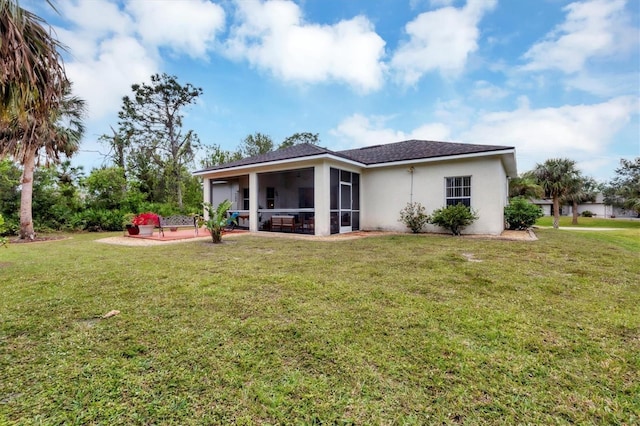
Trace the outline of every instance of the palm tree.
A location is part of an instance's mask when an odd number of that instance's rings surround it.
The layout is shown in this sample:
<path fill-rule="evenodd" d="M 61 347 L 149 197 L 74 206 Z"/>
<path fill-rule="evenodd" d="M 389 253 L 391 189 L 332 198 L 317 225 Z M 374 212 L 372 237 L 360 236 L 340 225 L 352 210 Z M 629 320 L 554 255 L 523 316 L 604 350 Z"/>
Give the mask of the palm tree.
<path fill-rule="evenodd" d="M 40 119 L 46 118 L 52 108 L 56 108 L 65 89 L 66 77 L 61 56 L 59 51 L 63 47 L 52 35 L 50 30 L 45 29 L 44 22 L 41 18 L 28 11 L 21 8 L 15 0 L 0 0 L 0 58 L 0 125 L 6 126 L 7 121 L 20 120 L 24 126 L 33 117 Z M 29 137 L 30 132 L 26 132 L 24 137 Z"/>
<path fill-rule="evenodd" d="M 575 161 L 568 159 L 556 158 L 547 160 L 541 164 L 537 164 L 531 173 L 535 178 L 537 183 L 542 186 L 546 196 L 552 197 L 554 214 L 553 226 L 556 230 L 559 225 L 559 210 L 560 206 L 559 201 L 562 196 L 568 193 L 573 181 L 578 177 L 579 172 L 575 167 Z"/>
<path fill-rule="evenodd" d="M 85 104 L 83 100 L 71 95 L 71 84 L 67 81 L 63 95 L 56 109 L 49 110 L 49 116 L 41 120 L 28 116 L 26 121 L 16 119 L 10 122 L 8 127 L 3 130 L 1 141 L 2 152 L 10 155 L 23 166 L 21 185 L 20 224 L 20 239 L 31 239 L 35 238 L 32 216 L 33 178 L 35 169 L 42 157 L 47 161 L 59 162 L 63 157 L 70 157 L 78 150 L 80 141 L 84 133 L 84 127 L 82 121 L 85 111 Z M 30 133 L 29 138 L 25 138 L 25 133 Z"/>
<path fill-rule="evenodd" d="M 203 203 L 204 206 L 208 214 L 208 218 L 205 223 L 206 228 L 210 231 L 212 238 L 212 242 L 217 244 L 222 242 L 222 232 L 227 225 L 231 222 L 237 225 L 237 218 L 234 217 L 230 218 L 227 216 L 228 210 L 232 207 L 232 203 L 226 199 L 215 208 L 209 203 Z"/>
<path fill-rule="evenodd" d="M 539 198 L 543 196 L 544 192 L 541 186 L 537 183 L 535 178 L 529 174 L 526 173 L 519 177 L 511 178 L 509 181 L 509 197 L 513 198 L 519 196 L 529 198 Z"/>
<path fill-rule="evenodd" d="M 84 113 L 84 101 L 71 96 L 71 85 L 66 76 L 59 50 L 62 46 L 43 25 L 44 21 L 36 15 L 19 7 L 17 1 L 0 0 L 0 64 L 0 157 L 11 156 L 23 166 L 20 217 L 20 237 L 33 239 L 35 235 L 32 220 L 32 205 L 33 175 L 40 156 L 44 155 L 47 160 L 60 161 L 60 153 L 69 156 L 77 150 L 79 141 L 84 131 L 82 120 Z"/>
<path fill-rule="evenodd" d="M 592 178 L 579 175 L 571 181 L 566 193 L 562 196 L 560 201 L 563 203 L 572 204 L 572 225 L 578 225 L 578 204 L 591 201 L 595 201 L 598 190 L 598 183 Z"/>

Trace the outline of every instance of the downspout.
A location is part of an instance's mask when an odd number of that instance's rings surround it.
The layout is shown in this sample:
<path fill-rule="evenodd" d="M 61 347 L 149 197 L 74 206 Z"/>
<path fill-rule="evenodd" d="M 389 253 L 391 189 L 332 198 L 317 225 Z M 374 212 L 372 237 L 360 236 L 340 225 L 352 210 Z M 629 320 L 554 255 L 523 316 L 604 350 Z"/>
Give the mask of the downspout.
<path fill-rule="evenodd" d="M 410 166 L 408 170 L 411 176 L 410 179 L 410 202 L 412 205 L 413 201 L 413 192 L 414 174 L 414 170 L 415 170 L 413 166 Z"/>

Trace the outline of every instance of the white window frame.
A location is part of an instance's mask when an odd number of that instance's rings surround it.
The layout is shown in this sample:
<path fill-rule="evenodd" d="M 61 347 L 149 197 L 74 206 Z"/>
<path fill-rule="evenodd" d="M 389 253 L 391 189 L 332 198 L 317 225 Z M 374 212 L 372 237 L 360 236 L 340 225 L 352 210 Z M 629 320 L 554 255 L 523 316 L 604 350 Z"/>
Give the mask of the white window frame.
<path fill-rule="evenodd" d="M 471 175 L 466 176 L 459 176 L 445 177 L 445 206 L 454 205 L 461 203 L 468 207 L 471 207 Z"/>

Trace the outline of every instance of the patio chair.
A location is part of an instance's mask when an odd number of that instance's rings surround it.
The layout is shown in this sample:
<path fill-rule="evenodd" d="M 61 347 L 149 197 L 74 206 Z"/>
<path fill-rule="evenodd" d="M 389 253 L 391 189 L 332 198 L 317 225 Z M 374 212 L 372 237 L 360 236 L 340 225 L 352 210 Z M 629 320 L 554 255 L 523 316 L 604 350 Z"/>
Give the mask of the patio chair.
<path fill-rule="evenodd" d="M 230 215 L 227 219 L 225 227 L 225 230 L 234 230 L 237 225 L 239 215 L 241 215 L 237 212 L 234 212 L 230 214 Z"/>

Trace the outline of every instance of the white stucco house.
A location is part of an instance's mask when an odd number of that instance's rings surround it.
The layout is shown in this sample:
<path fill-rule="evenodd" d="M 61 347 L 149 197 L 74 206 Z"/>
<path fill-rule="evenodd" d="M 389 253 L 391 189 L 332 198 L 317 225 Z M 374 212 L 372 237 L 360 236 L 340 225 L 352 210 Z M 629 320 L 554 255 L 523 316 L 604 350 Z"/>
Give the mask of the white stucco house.
<path fill-rule="evenodd" d="M 194 172 L 203 179 L 204 200 L 215 206 L 227 198 L 232 202 L 232 211 L 240 215 L 239 224 L 254 232 L 262 230 L 311 233 L 317 235 L 325 235 L 363 230 L 410 231 L 398 220 L 400 211 L 408 202 L 420 202 L 429 212 L 450 204 L 463 203 L 477 211 L 479 219 L 464 231 L 468 234 L 500 234 L 504 228 L 503 210 L 508 201 L 508 177 L 517 175 L 514 147 L 414 140 L 400 142 L 341 151 L 335 151 L 309 144 L 302 144 Z M 430 224 L 427 231 L 444 232 Z"/>

